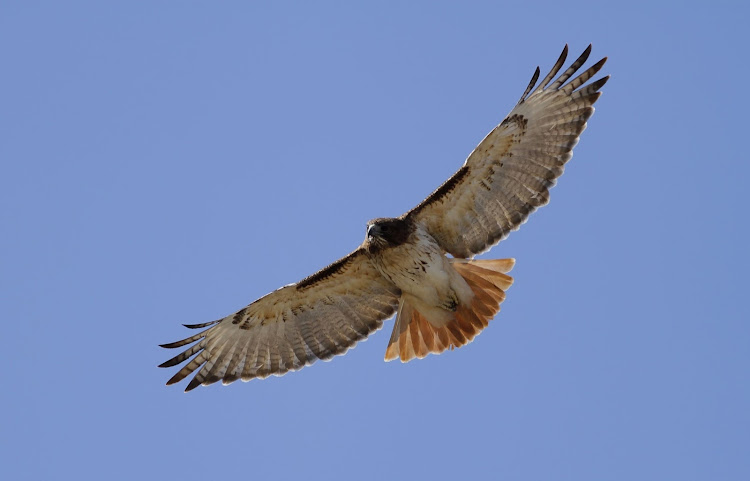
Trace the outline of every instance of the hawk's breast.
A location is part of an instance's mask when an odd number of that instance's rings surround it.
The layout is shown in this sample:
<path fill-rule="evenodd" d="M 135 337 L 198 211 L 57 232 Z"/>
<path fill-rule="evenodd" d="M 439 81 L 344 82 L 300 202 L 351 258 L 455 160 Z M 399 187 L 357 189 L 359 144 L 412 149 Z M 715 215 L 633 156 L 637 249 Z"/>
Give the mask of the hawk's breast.
<path fill-rule="evenodd" d="M 407 241 L 399 245 L 380 250 L 371 256 L 372 262 L 382 275 L 399 287 L 403 293 L 415 297 L 427 305 L 437 307 L 454 306 L 458 298 L 471 297 L 470 289 L 450 264 L 443 251 L 432 236 L 421 226 L 417 226 Z"/>

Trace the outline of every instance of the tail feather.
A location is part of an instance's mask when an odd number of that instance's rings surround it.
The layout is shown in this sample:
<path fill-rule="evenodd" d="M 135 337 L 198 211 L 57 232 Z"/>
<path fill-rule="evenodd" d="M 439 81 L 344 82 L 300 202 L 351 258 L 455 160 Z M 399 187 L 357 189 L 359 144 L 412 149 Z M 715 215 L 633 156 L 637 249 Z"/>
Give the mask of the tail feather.
<path fill-rule="evenodd" d="M 479 260 L 452 259 L 451 264 L 467 283 L 474 294 L 471 305 L 458 307 L 452 320 L 440 327 L 433 325 L 416 309 L 408 297 L 402 298 L 394 327 L 385 356 L 386 362 L 400 357 L 402 362 L 407 362 L 415 358 L 423 358 L 431 353 L 436 354 L 468 344 L 485 328 L 489 325 L 489 321 L 499 312 L 501 304 L 505 298 L 505 291 L 513 284 L 513 278 L 507 274 L 513 267 L 515 259 Z"/>
<path fill-rule="evenodd" d="M 412 324 L 416 325 L 419 330 L 422 339 L 424 343 L 425 349 L 416 355 L 421 358 L 426 357 L 429 353 L 434 351 L 438 346 L 442 344 L 441 340 L 436 336 L 429 323 L 420 314 L 419 318 L 419 322 L 413 322 Z"/>
<path fill-rule="evenodd" d="M 402 323 L 401 320 L 407 318 L 411 319 L 414 315 L 414 311 L 412 306 L 401 299 L 400 301 L 395 323 L 388 346 L 384 360 L 389 361 L 398 358 L 401 356 L 400 338 L 406 338 L 409 334 L 406 329 L 408 326 L 407 322 Z"/>
<path fill-rule="evenodd" d="M 398 358 L 404 359 L 423 358 L 428 354 L 444 344 L 449 342 L 447 338 L 442 339 L 432 330 L 428 321 L 417 311 L 413 308 L 412 304 L 402 299 L 399 308 L 396 321 L 386 353 L 385 358 L 388 361 Z"/>
<path fill-rule="evenodd" d="M 429 352 L 428 341 L 430 332 L 424 332 L 420 323 L 410 323 L 410 330 L 414 355 L 416 358 L 424 358 Z"/>

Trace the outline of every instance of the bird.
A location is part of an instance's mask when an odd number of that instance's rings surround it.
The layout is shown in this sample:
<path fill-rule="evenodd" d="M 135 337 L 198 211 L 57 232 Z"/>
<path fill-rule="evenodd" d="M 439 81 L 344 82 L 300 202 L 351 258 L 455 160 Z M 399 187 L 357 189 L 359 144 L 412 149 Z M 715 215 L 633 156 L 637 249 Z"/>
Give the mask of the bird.
<path fill-rule="evenodd" d="M 158 367 L 168 368 L 187 362 L 167 381 L 167 385 L 178 383 L 195 372 L 184 391 L 220 381 L 224 384 L 283 374 L 341 354 L 383 326 L 384 321 L 396 314 L 384 360 L 399 359 L 403 362 L 459 348 L 471 342 L 497 314 L 513 279 L 509 274 L 516 259 L 474 259 L 518 229 L 533 211 L 549 202 L 549 194 L 570 158 L 609 76 L 587 83 L 605 65 L 606 57 L 579 73 L 591 53 L 591 45 L 558 77 L 569 53 L 567 44 L 555 64 L 537 87 L 540 71 L 538 66 L 516 106 L 475 148 L 457 172 L 418 205 L 399 217 L 373 219 L 366 224 L 366 235 L 362 244 L 349 254 L 299 282 L 283 286 L 222 319 L 184 326 L 200 332 L 179 341 L 160 345 L 169 349 L 188 347 Z"/>

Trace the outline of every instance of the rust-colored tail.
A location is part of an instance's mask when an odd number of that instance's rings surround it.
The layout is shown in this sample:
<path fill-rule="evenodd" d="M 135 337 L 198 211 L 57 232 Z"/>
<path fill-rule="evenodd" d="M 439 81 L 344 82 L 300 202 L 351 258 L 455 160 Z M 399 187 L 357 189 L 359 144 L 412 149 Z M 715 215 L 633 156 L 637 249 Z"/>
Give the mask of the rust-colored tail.
<path fill-rule="evenodd" d="M 515 259 L 477 260 L 451 259 L 452 266 L 466 281 L 474 293 L 471 306 L 458 306 L 453 319 L 441 327 L 435 327 L 409 302 L 402 298 L 394 327 L 385 356 L 386 362 L 400 357 L 402 362 L 407 362 L 415 358 L 423 358 L 431 353 L 438 354 L 448 349 L 457 348 L 469 343 L 488 325 L 490 320 L 499 312 L 501 304 L 505 298 L 505 291 L 513 284 L 513 278 L 506 274 L 514 267 Z"/>

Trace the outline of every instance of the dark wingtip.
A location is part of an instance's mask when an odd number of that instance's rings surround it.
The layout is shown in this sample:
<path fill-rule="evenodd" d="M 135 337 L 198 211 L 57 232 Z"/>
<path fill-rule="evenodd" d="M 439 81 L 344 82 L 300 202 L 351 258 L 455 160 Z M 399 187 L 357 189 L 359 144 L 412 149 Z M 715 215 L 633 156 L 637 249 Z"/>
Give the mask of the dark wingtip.
<path fill-rule="evenodd" d="M 560 55 L 556 64 L 560 63 L 560 67 L 563 67 L 562 66 L 566 60 L 569 52 L 569 45 L 566 43 Z M 559 71 L 559 66 L 558 69 Z"/>
<path fill-rule="evenodd" d="M 592 43 L 589 43 L 587 47 L 585 48 L 583 52 L 579 57 L 579 59 L 581 58 L 585 59 L 584 62 L 582 62 L 582 64 L 585 63 L 585 60 L 587 60 L 591 53 L 592 49 Z"/>
<path fill-rule="evenodd" d="M 158 365 L 159 368 L 162 368 L 171 367 L 181 363 L 183 361 L 181 360 L 180 359 L 180 355 L 178 355 Z"/>
<path fill-rule="evenodd" d="M 198 324 L 183 324 L 184 327 L 191 329 L 198 329 L 214 325 L 220 322 L 221 320 L 222 319 Z"/>
<path fill-rule="evenodd" d="M 518 104 L 522 103 L 526 98 L 527 96 L 535 86 L 540 74 L 540 68 L 538 65 L 527 87 L 518 102 Z"/>
<path fill-rule="evenodd" d="M 611 77 L 611 75 L 607 75 L 589 85 L 593 86 L 591 88 L 595 91 L 597 91 L 603 87 L 608 81 Z"/>
<path fill-rule="evenodd" d="M 590 55 L 592 50 L 592 44 L 589 44 L 582 54 L 579 57 L 574 63 L 575 64 L 580 64 L 579 68 L 584 64 Z"/>
<path fill-rule="evenodd" d="M 172 385 L 184 379 L 185 375 L 181 373 L 184 371 L 180 370 L 167 381 L 166 384 L 167 386 Z"/>
<path fill-rule="evenodd" d="M 568 52 L 568 44 L 566 43 L 560 55 L 552 68 L 545 78 L 544 78 L 535 91 L 544 90 L 563 66 L 567 58 Z"/>
<path fill-rule="evenodd" d="M 596 71 L 594 72 L 598 72 L 603 66 L 606 62 L 607 61 L 607 57 L 604 57 L 594 64 L 590 69 Z"/>
<path fill-rule="evenodd" d="M 201 382 L 196 380 L 195 376 L 187 386 L 184 391 L 186 393 L 190 391 L 201 385 Z"/>

